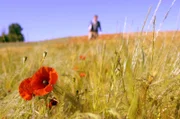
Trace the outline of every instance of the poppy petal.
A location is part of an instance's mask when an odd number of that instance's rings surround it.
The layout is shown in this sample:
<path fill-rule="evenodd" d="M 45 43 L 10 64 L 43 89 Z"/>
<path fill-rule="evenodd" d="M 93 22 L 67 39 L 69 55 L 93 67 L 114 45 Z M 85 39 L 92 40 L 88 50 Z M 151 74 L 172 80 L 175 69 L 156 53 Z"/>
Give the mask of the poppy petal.
<path fill-rule="evenodd" d="M 48 85 L 47 87 L 46 85 L 45 91 L 50 92 L 54 89 L 53 88 L 52 85 Z"/>
<path fill-rule="evenodd" d="M 57 82 L 58 76 L 56 72 L 54 71 L 52 72 L 50 72 L 50 79 L 49 83 L 51 84 L 55 84 Z"/>
<path fill-rule="evenodd" d="M 39 90 L 34 90 L 34 92 L 33 93 L 38 96 L 43 96 L 49 93 L 50 92 L 48 92 L 43 89 L 37 89 Z"/>
<path fill-rule="evenodd" d="M 52 68 L 50 67 L 41 67 L 34 75 L 32 78 L 31 84 L 33 89 L 33 93 L 36 95 L 42 96 L 47 94 L 53 90 L 53 85 L 57 82 L 58 76 L 57 72 Z"/>
<path fill-rule="evenodd" d="M 28 79 L 23 80 L 20 85 L 19 88 L 19 90 L 20 96 L 26 100 L 31 100 L 33 95 L 33 91 L 31 86 L 30 83 L 32 79 L 30 78 L 26 78 Z"/>
<path fill-rule="evenodd" d="M 36 90 L 35 89 L 33 93 L 38 96 L 43 96 L 47 94 L 53 90 L 53 89 L 52 85 L 50 85 L 46 86 L 47 87 L 40 89 Z"/>

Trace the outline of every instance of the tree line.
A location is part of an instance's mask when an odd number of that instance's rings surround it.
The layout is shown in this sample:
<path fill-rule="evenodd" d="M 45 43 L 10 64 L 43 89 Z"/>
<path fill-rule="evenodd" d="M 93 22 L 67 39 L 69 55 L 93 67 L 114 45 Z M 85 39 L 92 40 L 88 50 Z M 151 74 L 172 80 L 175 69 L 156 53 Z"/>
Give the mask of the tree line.
<path fill-rule="evenodd" d="M 22 33 L 23 28 L 17 23 L 13 23 L 9 25 L 8 30 L 8 34 L 5 34 L 4 31 L 0 37 L 0 42 L 24 42 L 25 38 L 24 40 L 24 35 Z"/>

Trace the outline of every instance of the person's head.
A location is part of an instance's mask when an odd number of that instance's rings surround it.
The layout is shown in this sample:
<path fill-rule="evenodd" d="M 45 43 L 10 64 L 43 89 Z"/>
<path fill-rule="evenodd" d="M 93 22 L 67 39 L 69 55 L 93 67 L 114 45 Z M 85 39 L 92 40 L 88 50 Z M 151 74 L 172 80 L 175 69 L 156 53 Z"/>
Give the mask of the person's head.
<path fill-rule="evenodd" d="M 94 15 L 94 21 L 98 21 L 98 15 Z"/>

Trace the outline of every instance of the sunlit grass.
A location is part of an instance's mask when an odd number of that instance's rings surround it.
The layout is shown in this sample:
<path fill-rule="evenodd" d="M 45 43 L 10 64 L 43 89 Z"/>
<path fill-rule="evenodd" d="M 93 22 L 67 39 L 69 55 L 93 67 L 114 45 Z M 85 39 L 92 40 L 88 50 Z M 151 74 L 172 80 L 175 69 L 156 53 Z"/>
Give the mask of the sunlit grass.
<path fill-rule="evenodd" d="M 152 119 L 156 119 L 160 118 L 167 119 L 180 118 L 179 108 L 180 102 L 180 89 L 180 34 L 178 33 L 173 37 L 174 32 L 160 33 L 153 48 L 152 43 L 153 36 L 149 33 L 147 36 L 135 34 L 127 34 L 124 38 L 118 34 L 113 36 L 107 35 L 102 36 L 97 40 L 91 41 L 87 41 L 85 37 L 70 38 L 65 41 L 61 42 L 57 40 L 51 41 L 47 41 L 38 43 L 20 44 L 20 46 L 11 44 L 6 44 L 5 48 L 1 43 L 0 52 L 0 118 L 31 118 L 54 119 L 58 118 L 61 119 L 65 118 L 70 119 L 118 119 L 125 118 L 133 119 L 137 118 L 141 119 L 145 118 Z M 35 97 L 30 101 L 26 101 L 21 98 L 19 94 L 18 89 L 20 82 L 26 78 L 31 76 L 41 65 L 44 51 L 46 51 L 47 55 L 42 65 L 52 67 L 58 72 L 59 77 L 58 82 L 55 86 L 53 91 L 49 95 L 57 98 L 58 104 L 50 109 L 47 107 L 47 103 L 44 97 Z M 27 55 L 27 61 L 23 64 L 23 57 Z M 84 56 L 86 57 L 83 61 L 79 56 Z M 84 77 L 79 74 L 84 72 Z"/>

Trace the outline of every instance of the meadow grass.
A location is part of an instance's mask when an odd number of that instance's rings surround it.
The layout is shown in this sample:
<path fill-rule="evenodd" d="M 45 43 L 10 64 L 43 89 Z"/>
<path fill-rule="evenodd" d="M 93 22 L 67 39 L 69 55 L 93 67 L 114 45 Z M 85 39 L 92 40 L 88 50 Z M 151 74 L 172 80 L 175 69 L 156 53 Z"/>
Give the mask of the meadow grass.
<path fill-rule="evenodd" d="M 126 119 L 176 119 L 180 118 L 180 37 L 180 33 L 178 32 L 174 35 L 175 32 L 161 32 L 154 42 L 153 39 L 153 33 L 144 34 L 139 35 L 138 33 L 122 35 L 106 35 L 102 36 L 96 40 L 91 41 L 87 41 L 85 37 L 76 37 L 67 39 L 62 42 L 58 40 L 33 43 L 22 43 L 0 44 L 0 118 L 5 119 L 24 119 L 28 118 L 37 119 Z M 51 93 L 43 97 L 35 97 L 29 101 L 25 101 L 19 94 L 18 88 L 21 81 L 33 75 L 41 66 L 46 66 L 53 67 L 58 73 L 58 81 Z M 58 104 L 49 109 L 47 105 L 47 98 L 54 97 L 58 100 Z M 46 58 L 42 61 L 44 51 L 48 52 Z M 85 60 L 80 59 L 81 55 L 86 56 Z M 23 62 L 23 57 L 27 56 L 27 61 Z M 79 76 L 80 73 L 85 73 L 84 77 Z"/>

